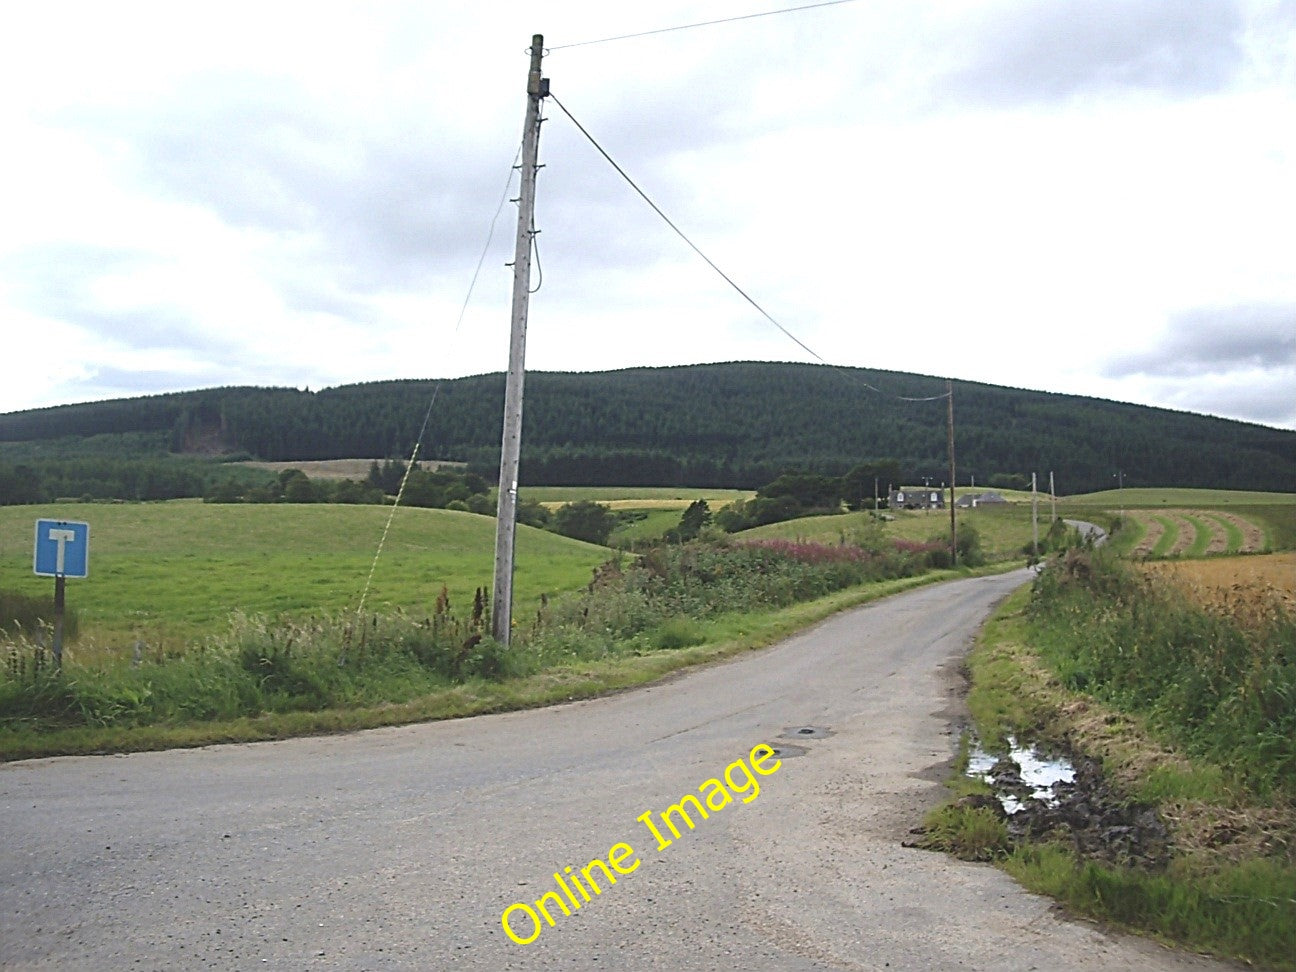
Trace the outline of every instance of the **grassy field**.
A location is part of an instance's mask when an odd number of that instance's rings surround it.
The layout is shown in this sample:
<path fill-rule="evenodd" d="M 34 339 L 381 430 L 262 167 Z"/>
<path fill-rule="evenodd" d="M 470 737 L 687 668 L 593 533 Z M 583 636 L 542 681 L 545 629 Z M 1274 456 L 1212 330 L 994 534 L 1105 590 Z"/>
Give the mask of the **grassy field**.
<path fill-rule="evenodd" d="M 983 550 L 990 560 L 1002 560 L 1024 555 L 1025 548 L 1032 540 L 1031 510 L 1029 502 L 1022 504 L 1018 502 L 956 511 L 957 524 L 974 526 L 981 538 Z M 796 539 L 833 543 L 849 538 L 854 531 L 868 528 L 876 522 L 868 511 L 835 515 L 808 517 L 754 528 L 741 533 L 741 537 Z M 917 511 L 898 510 L 885 514 L 894 518 L 882 521 L 883 536 L 910 541 L 924 541 L 937 538 L 949 541 L 949 510 Z M 1048 502 L 1041 502 L 1039 509 L 1039 529 L 1041 540 L 1050 526 Z"/>
<path fill-rule="evenodd" d="M 1216 554 L 1296 549 L 1296 494 L 1174 489 L 1154 490 L 1123 490 L 1128 512 L 1126 526 L 1115 538 L 1116 550 L 1142 557 L 1184 556 L 1197 557 Z M 1010 502 L 957 511 L 957 523 L 974 525 L 981 537 L 983 549 L 991 561 L 1023 555 L 1032 540 L 1030 492 L 999 491 Z M 837 542 L 869 524 L 870 513 L 864 512 L 802 518 L 743 531 L 742 536 Z M 883 529 L 889 537 L 917 541 L 948 537 L 948 511 L 896 511 L 889 511 Z M 1107 527 L 1118 512 L 1119 491 L 1058 498 L 1058 517 L 1097 521 Z M 1053 507 L 1046 493 L 1037 499 L 1040 539 L 1048 532 Z M 960 487 L 958 495 L 980 491 Z"/>
<path fill-rule="evenodd" d="M 679 525 L 682 513 L 680 508 L 673 507 L 664 509 L 637 507 L 623 507 L 644 512 L 642 518 L 636 519 L 616 528 L 609 539 L 609 545 L 616 547 L 625 547 L 634 542 L 658 540 L 669 530 Z M 627 500 L 621 502 L 632 503 L 637 501 Z"/>
<path fill-rule="evenodd" d="M 555 487 L 522 487 L 519 492 L 519 500 L 538 502 L 547 506 L 555 506 L 578 501 L 593 501 L 605 504 L 614 509 L 667 509 L 682 510 L 697 499 L 706 500 L 712 511 L 737 500 L 747 499 L 754 495 L 753 491 L 722 489 L 675 487 Z"/>
<path fill-rule="evenodd" d="M 0 588 L 28 594 L 49 594 L 54 582 L 32 575 L 33 528 L 36 518 L 80 520 L 91 524 L 89 578 L 68 581 L 68 602 L 79 614 L 83 639 L 112 644 L 185 641 L 224 624 L 233 612 L 301 616 L 356 608 L 390 509 L 376 506 L 232 505 L 177 501 L 146 504 L 81 504 L 33 507 L 0 507 Z M 477 586 L 491 586 L 495 520 L 450 510 L 398 509 L 374 578 L 367 609 L 426 611 L 445 584 L 453 604 L 467 605 Z M 606 549 L 520 526 L 517 540 L 516 605 L 533 605 L 541 594 L 580 588 L 588 582 L 593 568 L 607 559 Z"/>
<path fill-rule="evenodd" d="M 1157 488 L 1127 488 L 1123 490 L 1113 490 L 1062 497 L 1062 501 L 1069 505 L 1099 507 L 1110 510 L 1173 506 L 1178 507 L 1218 507 L 1272 505 L 1296 505 L 1296 492 L 1288 493 L 1197 489 Z"/>
<path fill-rule="evenodd" d="M 287 469 L 298 469 L 313 479 L 344 479 L 365 480 L 374 461 L 381 465 L 387 460 L 361 459 L 335 459 L 333 460 L 309 460 L 268 462 L 247 460 L 228 465 L 264 470 L 276 474 Z M 433 471 L 443 468 L 466 468 L 466 463 L 424 460 L 419 462 L 419 467 L 428 471 Z"/>

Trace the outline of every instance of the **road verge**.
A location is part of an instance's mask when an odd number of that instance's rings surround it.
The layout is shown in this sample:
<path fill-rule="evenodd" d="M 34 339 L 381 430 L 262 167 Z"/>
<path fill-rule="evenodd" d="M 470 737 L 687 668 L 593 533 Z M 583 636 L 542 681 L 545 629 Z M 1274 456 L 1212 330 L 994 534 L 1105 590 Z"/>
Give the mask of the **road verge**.
<path fill-rule="evenodd" d="M 690 667 L 707 664 L 774 643 L 843 610 L 910 589 L 955 578 L 1000 572 L 1017 565 L 998 565 L 974 570 L 937 570 L 916 576 L 863 584 L 822 598 L 763 613 L 741 612 L 717 617 L 692 629 L 704 640 L 685 647 L 560 664 L 526 676 L 501 680 L 473 679 L 399 703 L 306 711 L 268 712 L 252 717 L 171 725 L 84 727 L 39 731 L 9 728 L 0 733 L 0 762 L 54 756 L 146 751 L 271 740 L 352 731 L 551 705 L 621 691 L 654 682 Z"/>
<path fill-rule="evenodd" d="M 1003 813 L 986 784 L 966 778 L 966 739 L 952 787 L 953 799 L 927 816 L 918 845 L 950 852 L 967 859 L 993 861 L 1029 889 L 1055 898 L 1072 912 L 1152 936 L 1164 942 L 1276 969 L 1296 970 L 1296 819 L 1290 797 L 1281 786 L 1258 786 L 1234 765 L 1195 754 L 1147 715 L 1125 709 L 1069 686 L 1036 642 L 1029 619 L 1031 588 L 1012 594 L 988 621 L 967 660 L 968 704 L 975 732 L 987 749 L 1004 751 L 1009 735 L 1062 751 L 1094 768 L 1105 799 L 1152 814 L 1168 836 L 1167 853 L 1154 861 L 1139 855 L 1105 859 L 1055 816 L 1046 832 L 1026 837 Z M 1108 827 L 1108 839 L 1129 840 L 1128 828 Z"/>

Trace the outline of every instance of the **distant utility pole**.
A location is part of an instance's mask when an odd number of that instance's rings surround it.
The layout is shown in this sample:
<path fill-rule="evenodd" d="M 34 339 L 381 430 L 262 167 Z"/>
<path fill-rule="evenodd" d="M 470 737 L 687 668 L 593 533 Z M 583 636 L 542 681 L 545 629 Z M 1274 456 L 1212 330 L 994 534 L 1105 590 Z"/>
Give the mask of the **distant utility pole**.
<path fill-rule="evenodd" d="M 951 555 L 952 565 L 957 567 L 958 563 L 956 522 L 955 505 L 955 469 L 953 397 L 952 380 L 947 379 L 947 425 L 948 447 L 950 482 L 950 502 L 949 506 L 951 529 Z"/>
<path fill-rule="evenodd" d="M 512 318 L 509 363 L 506 385 L 498 498 L 492 617 L 492 635 L 500 644 L 509 645 L 512 622 L 512 596 L 525 359 L 525 344 L 530 288 L 530 268 L 534 229 L 534 210 L 540 124 L 541 101 L 548 93 L 548 80 L 542 78 L 543 36 L 539 34 L 532 37 L 520 176 L 519 208 L 513 267 Z"/>
<path fill-rule="evenodd" d="M 1037 504 L 1037 474 L 1033 472 L 1031 480 L 1032 506 L 1033 552 L 1034 557 L 1038 559 L 1038 548 L 1039 544 L 1038 531 Z"/>
<path fill-rule="evenodd" d="M 1054 474 L 1051 470 L 1049 476 L 1049 485 L 1051 504 L 1051 522 L 1056 522 L 1058 518 L 1057 513 L 1056 495 L 1055 491 Z"/>

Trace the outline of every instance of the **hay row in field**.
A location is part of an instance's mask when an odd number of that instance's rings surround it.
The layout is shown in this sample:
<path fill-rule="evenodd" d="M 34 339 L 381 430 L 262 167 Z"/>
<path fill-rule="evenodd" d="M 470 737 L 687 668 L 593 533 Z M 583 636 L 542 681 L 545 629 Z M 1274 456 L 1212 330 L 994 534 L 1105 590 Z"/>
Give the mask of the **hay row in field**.
<path fill-rule="evenodd" d="M 1128 515 L 1144 527 L 1145 533 L 1131 553 L 1135 558 L 1196 556 L 1210 554 L 1256 553 L 1265 549 L 1264 531 L 1251 521 L 1235 513 L 1171 509 L 1153 512 L 1141 510 L 1129 511 Z"/>

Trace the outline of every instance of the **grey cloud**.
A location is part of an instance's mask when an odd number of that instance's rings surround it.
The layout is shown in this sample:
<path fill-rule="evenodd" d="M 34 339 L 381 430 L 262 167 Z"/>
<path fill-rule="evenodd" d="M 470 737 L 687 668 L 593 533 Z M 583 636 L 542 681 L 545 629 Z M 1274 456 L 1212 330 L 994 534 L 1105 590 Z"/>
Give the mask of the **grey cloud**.
<path fill-rule="evenodd" d="M 1296 369 L 1296 305 L 1259 304 L 1217 308 L 1199 308 L 1176 316 L 1154 348 L 1117 356 L 1110 360 L 1103 372 L 1110 377 L 1123 377 L 1138 374 L 1153 376 L 1183 377 L 1226 374 L 1244 370 Z"/>
<path fill-rule="evenodd" d="M 1203 390 L 1195 386 L 1184 387 L 1183 383 L 1164 384 L 1157 390 L 1161 401 L 1172 407 L 1287 428 L 1296 428 L 1296 397 L 1292 394 L 1296 385 L 1296 367 L 1269 374 L 1258 380 L 1253 377 L 1239 378 L 1235 381 L 1227 381 L 1220 387 Z"/>
<path fill-rule="evenodd" d="M 37 314 L 69 323 L 131 349 L 219 350 L 232 347 L 230 342 L 196 324 L 186 309 L 163 306 L 148 306 L 125 309 L 105 307 L 93 295 L 93 284 L 99 278 L 146 265 L 152 258 L 146 254 L 78 244 L 54 244 L 34 247 L 12 255 L 0 263 L 0 276 L 11 284 L 18 305 Z"/>
<path fill-rule="evenodd" d="M 422 104 L 401 103 L 403 115 L 387 117 L 377 110 L 329 108 L 290 80 L 246 75 L 195 75 L 159 103 L 135 108 L 129 117 L 80 118 L 81 125 L 123 145 L 134 160 L 137 179 L 178 199 L 210 208 L 231 226 L 263 230 L 293 240 L 300 260 L 317 264 L 345 288 L 371 292 L 425 278 L 445 264 L 462 262 L 462 253 L 480 246 L 487 217 L 512 160 L 502 152 L 493 160 L 489 148 L 438 132 Z"/>
<path fill-rule="evenodd" d="M 1008 106 L 1061 101 L 1083 93 L 1143 90 L 1174 96 L 1216 91 L 1226 86 L 1245 62 L 1241 37 L 1245 24 L 1238 4 L 1231 2 L 1184 2 L 1180 0 L 1057 0 L 1047 3 L 1012 3 L 993 6 L 985 16 L 967 24 L 967 41 L 972 47 L 962 64 L 936 82 L 948 98 Z"/>
<path fill-rule="evenodd" d="M 128 397 L 173 391 L 177 389 L 195 387 L 207 384 L 207 375 L 195 375 L 189 371 L 183 373 L 159 370 L 142 370 L 111 368 L 94 368 L 89 377 L 78 383 L 78 394 L 94 399 L 118 397 Z"/>

